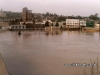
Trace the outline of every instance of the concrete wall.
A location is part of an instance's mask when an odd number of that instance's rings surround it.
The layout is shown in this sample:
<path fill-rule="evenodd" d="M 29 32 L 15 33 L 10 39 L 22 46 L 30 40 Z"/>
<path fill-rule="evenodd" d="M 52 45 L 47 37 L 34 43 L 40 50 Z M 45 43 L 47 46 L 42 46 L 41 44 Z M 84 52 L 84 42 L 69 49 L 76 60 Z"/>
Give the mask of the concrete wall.
<path fill-rule="evenodd" d="M 0 54 L 0 75 L 8 75 L 8 72 L 3 60 L 1 53 Z"/>
<path fill-rule="evenodd" d="M 0 26 L 2 26 L 2 30 L 7 30 L 9 27 L 9 23 L 7 22 L 0 22 Z"/>
<path fill-rule="evenodd" d="M 7 22 L 0 22 L 0 26 L 9 26 L 9 23 Z"/>
<path fill-rule="evenodd" d="M 26 29 L 26 25 L 11 25 L 11 29 Z"/>

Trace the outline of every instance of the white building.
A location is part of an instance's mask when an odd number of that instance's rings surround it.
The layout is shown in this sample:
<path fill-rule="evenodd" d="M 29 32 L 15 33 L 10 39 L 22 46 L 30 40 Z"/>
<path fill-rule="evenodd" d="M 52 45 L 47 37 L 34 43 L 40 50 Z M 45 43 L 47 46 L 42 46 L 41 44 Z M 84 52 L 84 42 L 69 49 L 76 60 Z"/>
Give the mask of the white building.
<path fill-rule="evenodd" d="M 82 20 L 80 20 L 80 26 L 83 27 L 83 26 L 86 27 L 86 21 Z"/>
<path fill-rule="evenodd" d="M 66 19 L 66 27 L 73 28 L 79 28 L 80 26 L 80 24 L 79 19 Z"/>
<path fill-rule="evenodd" d="M 11 24 L 10 29 L 26 29 L 26 25 L 12 25 Z"/>
<path fill-rule="evenodd" d="M 6 17 L 6 13 L 4 13 L 4 12 L 1 8 L 0 13 L 0 17 Z"/>
<path fill-rule="evenodd" d="M 100 24 L 96 23 L 98 24 L 95 24 L 95 26 L 96 30 L 100 30 Z"/>

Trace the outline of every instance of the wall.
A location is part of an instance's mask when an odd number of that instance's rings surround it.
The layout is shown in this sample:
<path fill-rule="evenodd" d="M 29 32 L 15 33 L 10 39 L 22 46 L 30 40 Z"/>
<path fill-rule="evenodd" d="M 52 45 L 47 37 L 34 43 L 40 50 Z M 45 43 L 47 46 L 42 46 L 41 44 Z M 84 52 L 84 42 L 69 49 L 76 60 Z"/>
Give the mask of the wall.
<path fill-rule="evenodd" d="M 26 25 L 11 25 L 11 29 L 26 29 Z"/>

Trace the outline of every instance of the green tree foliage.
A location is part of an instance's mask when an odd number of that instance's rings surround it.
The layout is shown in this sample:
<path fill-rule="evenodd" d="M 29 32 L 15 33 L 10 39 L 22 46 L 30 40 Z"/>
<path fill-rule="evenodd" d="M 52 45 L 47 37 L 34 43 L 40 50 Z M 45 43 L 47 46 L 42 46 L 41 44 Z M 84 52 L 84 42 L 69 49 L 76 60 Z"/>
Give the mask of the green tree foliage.
<path fill-rule="evenodd" d="M 83 17 L 79 15 L 77 16 L 71 15 L 73 16 L 69 16 L 66 18 L 71 19 L 82 19 Z"/>
<path fill-rule="evenodd" d="M 26 25 L 25 21 L 23 24 L 24 25 Z"/>
<path fill-rule="evenodd" d="M 89 16 L 90 19 L 95 20 L 99 20 L 97 12 L 96 14 L 92 15 Z"/>
<path fill-rule="evenodd" d="M 23 22 L 23 19 L 21 17 L 20 21 Z"/>
<path fill-rule="evenodd" d="M 61 16 L 58 17 L 58 21 L 66 21 L 66 17 L 61 15 Z"/>
<path fill-rule="evenodd" d="M 50 25 L 53 26 L 53 23 Z"/>
<path fill-rule="evenodd" d="M 32 17 L 34 17 L 34 14 L 32 12 Z"/>
<path fill-rule="evenodd" d="M 59 25 L 58 21 L 55 26 L 58 27 Z"/>
<path fill-rule="evenodd" d="M 47 21 L 46 20 L 45 27 L 49 27 L 49 22 Z"/>
<path fill-rule="evenodd" d="M 35 20 L 32 20 L 33 24 L 35 24 Z"/>

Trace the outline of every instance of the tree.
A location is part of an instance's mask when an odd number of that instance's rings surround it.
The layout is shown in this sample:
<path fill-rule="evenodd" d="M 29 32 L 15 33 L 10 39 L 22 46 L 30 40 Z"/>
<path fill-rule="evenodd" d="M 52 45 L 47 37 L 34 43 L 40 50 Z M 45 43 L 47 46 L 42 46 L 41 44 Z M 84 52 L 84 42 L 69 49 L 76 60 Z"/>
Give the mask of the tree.
<path fill-rule="evenodd" d="M 23 19 L 21 17 L 20 21 L 23 22 Z"/>
<path fill-rule="evenodd" d="M 50 25 L 53 26 L 53 23 Z"/>
<path fill-rule="evenodd" d="M 58 17 L 58 21 L 66 21 L 66 20 L 65 16 L 62 16 L 62 15 Z"/>
<path fill-rule="evenodd" d="M 59 26 L 58 21 L 55 26 L 58 27 Z"/>
<path fill-rule="evenodd" d="M 35 20 L 32 20 L 33 24 L 35 24 Z"/>
<path fill-rule="evenodd" d="M 23 24 L 24 25 L 26 25 L 25 21 Z"/>
<path fill-rule="evenodd" d="M 96 14 L 92 15 L 89 16 L 90 19 L 95 20 L 99 20 L 97 12 Z"/>
<path fill-rule="evenodd" d="M 34 14 L 32 12 L 32 17 L 34 17 Z"/>
<path fill-rule="evenodd" d="M 49 27 L 49 22 L 47 21 L 46 20 L 45 27 Z"/>

